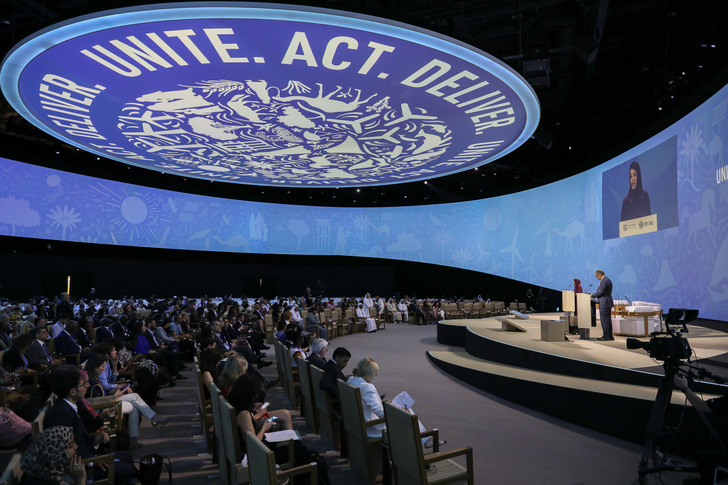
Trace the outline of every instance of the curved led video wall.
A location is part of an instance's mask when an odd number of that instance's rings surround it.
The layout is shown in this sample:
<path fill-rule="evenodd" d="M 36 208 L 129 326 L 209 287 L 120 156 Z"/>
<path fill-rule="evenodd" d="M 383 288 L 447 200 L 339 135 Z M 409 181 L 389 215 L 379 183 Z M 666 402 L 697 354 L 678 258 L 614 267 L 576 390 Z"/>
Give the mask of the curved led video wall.
<path fill-rule="evenodd" d="M 330 208 L 280 205 L 213 198 L 168 191 L 66 173 L 0 158 L 0 176 L 4 188 L 0 203 L 0 235 L 118 245 L 199 250 L 284 254 L 365 256 L 427 262 L 485 272 L 555 289 L 566 289 L 574 277 L 595 288 L 594 270 L 601 267 L 614 280 L 614 296 L 659 302 L 665 307 L 675 306 L 699 308 L 702 317 L 728 320 L 728 164 L 722 144 L 728 137 L 728 87 L 724 88 L 695 111 L 657 136 L 597 168 L 544 187 L 497 198 L 446 205 L 387 208 Z"/>

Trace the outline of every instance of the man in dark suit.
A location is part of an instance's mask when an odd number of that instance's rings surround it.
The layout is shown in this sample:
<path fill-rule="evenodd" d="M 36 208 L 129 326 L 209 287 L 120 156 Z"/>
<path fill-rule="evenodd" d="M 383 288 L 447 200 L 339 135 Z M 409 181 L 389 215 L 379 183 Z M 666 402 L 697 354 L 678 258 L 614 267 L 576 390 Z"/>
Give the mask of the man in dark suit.
<path fill-rule="evenodd" d="M 61 364 L 63 361 L 56 359 L 54 360 L 47 347 L 47 343 L 49 336 L 47 329 L 44 327 L 36 327 L 30 332 L 34 339 L 30 346 L 25 353 L 29 367 L 35 370 L 44 370 L 54 364 Z"/>
<path fill-rule="evenodd" d="M 109 435 L 101 430 L 95 437 L 91 438 L 79 414 L 78 407 L 88 388 L 88 381 L 83 379 L 76 368 L 68 366 L 59 368 L 56 372 L 53 389 L 57 396 L 54 405 L 46 414 L 43 424 L 44 428 L 56 426 L 68 426 L 73 429 L 74 441 L 77 446 L 77 454 L 82 458 L 88 458 L 104 453 L 99 451 L 102 445 L 110 440 Z M 117 483 L 123 483 L 136 475 L 136 471 L 131 454 L 127 451 L 115 451 L 114 475 Z M 94 468 L 94 478 L 99 479 L 105 477 L 105 470 Z"/>
<path fill-rule="evenodd" d="M 91 339 L 91 330 L 93 321 L 91 317 L 84 317 L 79 322 L 79 327 L 75 333 L 75 338 L 78 343 L 83 349 L 87 349 L 92 346 Z"/>
<path fill-rule="evenodd" d="M 347 366 L 351 356 L 350 352 L 346 349 L 342 347 L 338 347 L 334 351 L 332 358 L 327 362 L 323 368 L 324 372 L 320 385 L 321 389 L 327 392 L 334 397 L 338 398 L 339 396 L 337 381 L 339 379 L 346 381 L 346 377 L 343 372 L 343 369 Z"/>
<path fill-rule="evenodd" d="M 610 341 L 615 340 L 612 333 L 611 310 L 614 305 L 612 297 L 612 283 L 602 270 L 596 270 L 595 275 L 600 282 L 596 291 L 593 296 L 599 303 L 600 320 L 603 331 L 603 336 L 596 340 L 605 341 Z"/>
<path fill-rule="evenodd" d="M 128 326 L 130 318 L 126 315 L 122 315 L 118 320 L 109 327 L 114 337 L 123 340 L 127 337 L 131 335 L 131 333 Z"/>
<path fill-rule="evenodd" d="M 306 360 L 311 364 L 323 370 L 327 362 L 325 356 L 328 346 L 328 342 L 321 338 L 316 338 L 311 344 L 311 353 Z"/>
<path fill-rule="evenodd" d="M 114 338 L 114 335 L 110 327 L 111 321 L 109 318 L 102 318 L 99 323 L 99 325 L 96 329 L 95 342 L 96 344 L 101 343 L 107 340 Z"/>

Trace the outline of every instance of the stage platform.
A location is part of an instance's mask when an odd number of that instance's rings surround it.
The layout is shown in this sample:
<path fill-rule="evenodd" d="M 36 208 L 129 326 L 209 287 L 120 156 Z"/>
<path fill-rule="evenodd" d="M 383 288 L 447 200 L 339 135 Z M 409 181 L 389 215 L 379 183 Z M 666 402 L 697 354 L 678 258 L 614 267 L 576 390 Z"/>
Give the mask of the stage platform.
<path fill-rule="evenodd" d="M 444 320 L 438 323 L 437 338 L 439 343 L 464 350 L 431 350 L 427 357 L 437 366 L 462 381 L 502 398 L 567 421 L 630 441 L 643 442 L 645 429 L 663 372 L 660 363 L 650 358 L 644 349 L 626 349 L 626 337 L 615 337 L 614 341 L 581 340 L 576 336 L 568 335 L 568 341 L 549 342 L 541 340 L 541 320 L 558 320 L 561 314 L 529 314 L 529 319 L 516 319 L 511 316 L 477 319 Z M 698 359 L 718 360 L 728 352 L 728 333 L 692 325 L 686 337 Z M 728 387 L 706 382 L 696 384 L 695 390 L 702 392 L 705 398 L 728 394 Z M 670 413 L 681 413 L 686 398 L 678 391 L 674 391 Z M 505 318 L 518 325 L 522 331 L 506 331 L 503 322 Z M 686 414 L 687 424 L 698 418 L 689 408 Z M 597 327 L 591 330 L 592 337 L 601 337 L 601 329 Z"/>

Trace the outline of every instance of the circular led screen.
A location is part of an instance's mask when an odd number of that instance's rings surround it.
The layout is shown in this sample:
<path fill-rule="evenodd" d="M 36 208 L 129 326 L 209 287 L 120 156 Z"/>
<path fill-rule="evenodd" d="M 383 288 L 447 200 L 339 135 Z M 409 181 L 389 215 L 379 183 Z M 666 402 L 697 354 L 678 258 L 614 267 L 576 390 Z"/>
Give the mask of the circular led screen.
<path fill-rule="evenodd" d="M 487 163 L 517 148 L 534 132 L 539 116 L 538 100 L 530 86 L 504 63 L 463 43 L 420 29 L 382 19 L 329 10 L 256 3 L 203 3 L 171 4 L 108 11 L 75 19 L 41 31 L 15 47 L 3 61 L 0 82 L 6 97 L 19 113 L 43 130 L 72 145 L 114 160 L 168 173 L 245 184 L 285 186 L 366 186 L 409 182 L 437 177 Z"/>

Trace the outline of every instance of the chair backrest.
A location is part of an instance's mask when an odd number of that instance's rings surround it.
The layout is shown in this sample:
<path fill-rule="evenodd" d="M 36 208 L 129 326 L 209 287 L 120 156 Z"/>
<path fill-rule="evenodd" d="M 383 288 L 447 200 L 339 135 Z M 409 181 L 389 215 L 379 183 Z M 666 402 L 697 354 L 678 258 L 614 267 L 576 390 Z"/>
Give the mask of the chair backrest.
<path fill-rule="evenodd" d="M 282 387 L 285 391 L 286 387 L 286 384 L 284 368 L 284 364 L 282 359 L 287 357 L 286 347 L 276 338 L 274 341 L 274 346 L 276 358 L 278 377 Z"/>
<path fill-rule="evenodd" d="M 304 417 L 308 425 L 315 433 L 319 433 L 318 414 L 315 404 L 315 398 L 311 383 L 310 364 L 303 358 L 299 356 L 297 359 L 303 403 L 302 408 L 304 412 Z"/>
<path fill-rule="evenodd" d="M 221 413 L 221 424 L 224 441 L 225 457 L 228 463 L 228 467 L 233 478 L 230 483 L 238 483 L 250 481 L 248 467 L 241 467 L 242 452 L 239 429 L 237 422 L 237 411 L 220 395 L 219 402 L 219 406 Z"/>
<path fill-rule="evenodd" d="M 49 408 L 46 406 L 41 410 L 37 416 L 31 423 L 31 433 L 34 438 L 40 434 L 44 429 L 43 425 L 46 414 Z"/>
<path fill-rule="evenodd" d="M 374 453 L 381 453 L 380 443 L 382 438 L 370 438 L 367 434 L 360 389 L 339 379 L 337 383 L 339 389 L 344 426 L 348 439 L 348 455 L 351 466 L 356 471 L 366 480 L 370 483 L 375 483 L 378 474 L 381 470 L 381 454 L 377 458 Z"/>
<path fill-rule="evenodd" d="M 218 464 L 223 483 L 230 483 L 230 471 L 227 458 L 225 454 L 225 444 L 223 432 L 224 426 L 222 419 L 222 411 L 220 407 L 220 401 L 222 395 L 219 389 L 214 383 L 210 383 L 210 390 L 214 429 L 215 442 L 217 443 L 218 457 Z"/>
<path fill-rule="evenodd" d="M 277 485 L 277 480 L 274 453 L 251 432 L 247 431 L 245 437 L 251 483 L 258 485 Z"/>
<path fill-rule="evenodd" d="M 282 351 L 280 357 L 279 365 L 283 366 L 284 379 L 283 383 L 284 387 L 284 392 L 293 407 L 297 408 L 299 405 L 296 388 L 299 382 L 298 373 L 294 373 L 291 363 L 291 358 L 289 350 L 282 346 Z"/>
<path fill-rule="evenodd" d="M 309 371 L 311 379 L 311 386 L 314 398 L 314 405 L 316 406 L 319 422 L 320 435 L 323 441 L 336 449 L 340 449 L 340 434 L 338 426 L 336 422 L 330 394 L 319 387 L 324 374 L 324 371 L 314 366 L 309 366 Z"/>
<path fill-rule="evenodd" d="M 384 403 L 385 415 L 390 445 L 392 463 L 397 483 L 427 484 L 427 479 L 425 472 L 424 458 L 417 417 L 410 413 L 389 403 Z"/>
<path fill-rule="evenodd" d="M 209 431 L 210 428 L 213 423 L 207 406 L 210 405 L 210 400 L 205 397 L 205 386 L 202 378 L 202 374 L 198 364 L 195 365 L 196 375 L 197 391 L 198 403 L 198 407 L 202 429 L 202 433 L 205 438 L 206 444 L 209 452 L 212 453 L 213 449 L 213 437 Z"/>
<path fill-rule="evenodd" d="M 12 456 L 10 461 L 2 475 L 0 479 L 1 482 L 8 485 L 20 485 L 22 477 L 22 471 L 20 467 L 21 453 L 17 453 Z"/>

